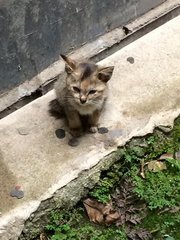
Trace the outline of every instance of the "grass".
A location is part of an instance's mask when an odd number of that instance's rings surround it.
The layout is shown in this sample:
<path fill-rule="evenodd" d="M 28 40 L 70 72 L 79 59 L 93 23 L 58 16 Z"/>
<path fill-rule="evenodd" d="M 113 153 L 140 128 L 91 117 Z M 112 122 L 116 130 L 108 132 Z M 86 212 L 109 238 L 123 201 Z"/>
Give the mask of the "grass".
<path fill-rule="evenodd" d="M 148 214 L 141 224 L 137 225 L 136 228 L 141 227 L 148 229 L 149 231 L 153 233 L 153 239 L 162 240 L 176 240 L 180 239 L 179 225 L 180 223 L 180 215 L 178 212 L 172 213 L 170 209 L 176 209 L 180 202 L 180 178 L 179 174 L 180 166 L 180 161 L 173 159 L 166 159 L 167 170 L 160 171 L 155 173 L 150 171 L 146 173 L 146 177 L 144 180 L 139 174 L 140 167 L 142 159 L 145 162 L 158 159 L 163 153 L 171 153 L 173 154 L 180 149 L 180 118 L 178 118 L 173 129 L 170 133 L 166 134 L 159 130 L 157 130 L 151 135 L 149 135 L 142 139 L 137 138 L 128 143 L 122 150 L 123 154 L 119 162 L 116 163 L 107 171 L 102 172 L 100 181 L 98 183 L 93 189 L 89 191 L 88 197 L 91 197 L 102 203 L 106 203 L 110 201 L 113 193 L 123 178 L 131 178 L 135 185 L 134 191 L 140 200 L 146 202 Z M 46 227 L 46 230 L 51 240 L 114 240 L 118 239 L 122 240 L 126 240 L 127 238 L 125 231 L 126 226 L 119 227 L 111 226 L 100 226 L 89 221 L 81 204 L 70 210 L 60 210 L 51 213 L 51 217 L 49 223 Z"/>
<path fill-rule="evenodd" d="M 157 214 L 157 212 L 155 211 L 151 211 L 148 216 L 148 218 L 145 218 L 143 223 L 144 224 L 140 225 L 154 232 L 154 239 L 159 240 L 163 239 L 162 236 L 168 235 L 173 237 L 176 240 L 180 239 L 179 229 L 180 221 L 180 214 L 178 213 L 169 213 Z"/>
<path fill-rule="evenodd" d="M 52 233 L 51 240 L 86 240 L 116 240 L 120 239 L 123 240 L 127 240 L 126 235 L 123 229 L 117 229 L 116 227 L 112 227 L 110 228 L 106 226 L 98 226 L 90 222 L 87 218 L 84 213 L 84 208 L 80 207 L 67 212 L 68 211 L 61 211 L 61 213 L 57 212 L 53 212 L 51 215 L 51 219 L 50 224 L 47 225 L 45 229 L 49 231 L 49 233 Z"/>

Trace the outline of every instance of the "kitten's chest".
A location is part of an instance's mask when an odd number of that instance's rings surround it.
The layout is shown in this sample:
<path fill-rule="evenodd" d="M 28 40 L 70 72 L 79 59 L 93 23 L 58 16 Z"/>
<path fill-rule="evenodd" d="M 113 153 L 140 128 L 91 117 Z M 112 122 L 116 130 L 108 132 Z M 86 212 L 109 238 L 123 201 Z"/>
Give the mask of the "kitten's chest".
<path fill-rule="evenodd" d="M 97 108 L 97 106 L 95 105 L 84 105 L 86 106 L 82 105 L 82 106 L 77 104 L 76 103 L 75 108 L 79 113 L 81 115 L 91 115 Z"/>

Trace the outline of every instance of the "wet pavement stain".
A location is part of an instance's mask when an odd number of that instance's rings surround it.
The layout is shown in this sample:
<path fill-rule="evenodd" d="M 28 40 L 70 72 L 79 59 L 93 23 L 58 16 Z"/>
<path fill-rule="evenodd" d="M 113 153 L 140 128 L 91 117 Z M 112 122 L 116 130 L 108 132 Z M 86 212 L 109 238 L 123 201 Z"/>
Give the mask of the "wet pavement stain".
<path fill-rule="evenodd" d="M 100 127 L 99 129 L 98 127 L 98 133 L 103 134 L 108 133 L 108 128 L 104 127 Z"/>
<path fill-rule="evenodd" d="M 79 139 L 75 138 L 71 138 L 68 143 L 69 146 L 74 147 L 78 146 L 79 144 Z"/>
<path fill-rule="evenodd" d="M 128 57 L 127 60 L 129 63 L 134 64 L 134 58 L 132 57 Z"/>
<path fill-rule="evenodd" d="M 16 186 L 11 190 L 10 195 L 11 197 L 15 197 L 19 199 L 23 198 L 24 197 L 24 193 L 20 188 L 20 186 Z"/>
<path fill-rule="evenodd" d="M 62 129 L 57 129 L 55 132 L 57 138 L 61 139 L 65 138 L 65 131 Z"/>

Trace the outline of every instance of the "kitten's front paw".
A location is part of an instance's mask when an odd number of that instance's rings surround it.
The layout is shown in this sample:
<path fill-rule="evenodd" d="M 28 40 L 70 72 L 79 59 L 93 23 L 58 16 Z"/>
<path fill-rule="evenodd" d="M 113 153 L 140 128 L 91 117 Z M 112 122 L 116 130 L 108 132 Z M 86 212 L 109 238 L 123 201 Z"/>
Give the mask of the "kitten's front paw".
<path fill-rule="evenodd" d="M 76 138 L 81 136 L 82 134 L 82 129 L 78 128 L 71 128 L 70 131 L 70 135 L 71 133 L 72 137 L 75 137 Z"/>
<path fill-rule="evenodd" d="M 91 126 L 89 129 L 89 132 L 92 133 L 96 133 L 98 130 L 99 129 L 95 126 Z"/>

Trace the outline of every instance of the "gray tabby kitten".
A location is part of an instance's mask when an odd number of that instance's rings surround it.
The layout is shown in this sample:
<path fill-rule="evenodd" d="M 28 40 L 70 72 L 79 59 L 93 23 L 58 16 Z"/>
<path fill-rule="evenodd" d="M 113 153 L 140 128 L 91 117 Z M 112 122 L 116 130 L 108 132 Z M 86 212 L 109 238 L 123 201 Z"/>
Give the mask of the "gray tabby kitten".
<path fill-rule="evenodd" d="M 64 114 L 67 120 L 70 132 L 73 137 L 77 137 L 81 135 L 83 130 L 83 116 L 86 116 L 86 123 L 89 132 L 94 133 L 97 131 L 98 123 L 100 115 L 107 97 L 108 90 L 107 83 L 110 79 L 112 75 L 114 67 L 113 66 L 105 67 L 101 67 L 92 62 L 86 61 L 78 62 L 64 55 L 61 55 L 66 64 L 65 66 L 66 76 L 65 80 L 58 80 L 55 85 L 56 99 L 50 102 L 51 112 L 59 112 L 61 115 Z"/>

